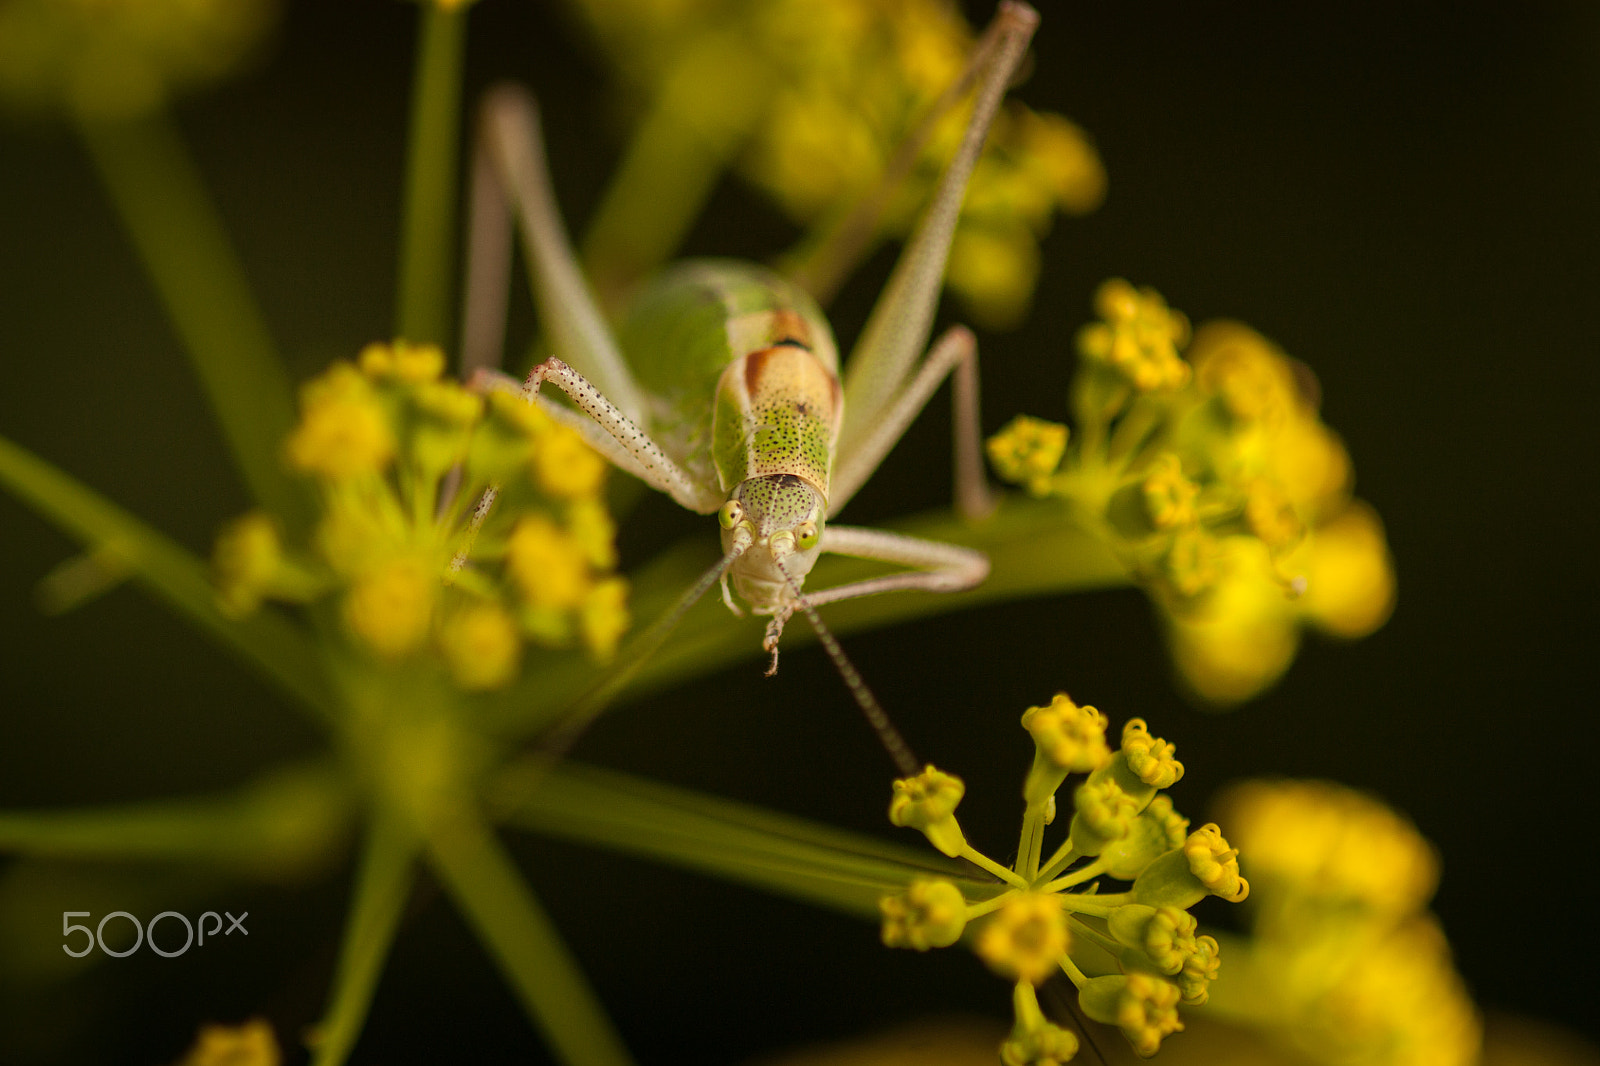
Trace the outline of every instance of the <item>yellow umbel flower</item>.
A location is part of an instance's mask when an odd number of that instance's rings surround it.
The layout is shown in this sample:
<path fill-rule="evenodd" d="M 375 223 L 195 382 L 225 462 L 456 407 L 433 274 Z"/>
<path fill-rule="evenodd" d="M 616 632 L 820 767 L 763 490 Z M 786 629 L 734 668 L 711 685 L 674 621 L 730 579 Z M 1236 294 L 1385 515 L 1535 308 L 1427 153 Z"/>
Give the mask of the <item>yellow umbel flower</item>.
<path fill-rule="evenodd" d="M 627 583 L 615 575 L 615 527 L 602 501 L 604 463 L 574 431 L 559 425 L 514 389 L 495 389 L 486 396 L 441 377 L 446 359 L 438 347 L 398 342 L 366 346 L 354 363 L 337 362 L 301 390 L 301 418 L 284 447 L 291 465 L 314 478 L 322 508 L 307 546 L 281 544 L 268 518 L 252 515 L 228 528 L 218 542 L 215 562 L 221 603 L 234 614 L 249 613 L 266 597 L 310 604 L 325 595 L 337 596 L 346 633 L 380 664 L 425 662 L 460 689 L 475 692 L 504 687 L 516 677 L 526 642 L 562 648 L 580 644 L 598 659 L 611 656 L 628 626 Z"/>
<path fill-rule="evenodd" d="M 1037 985 L 1056 972 L 1069 947 L 1070 939 L 1060 897 L 1054 894 L 1024 893 L 1010 900 L 984 925 L 976 941 L 975 950 L 993 971 L 1004 978 Z"/>
<path fill-rule="evenodd" d="M 1001 479 L 1023 484 L 1032 495 L 1064 499 L 1063 519 L 1105 543 L 1154 600 L 1162 615 L 1174 663 L 1187 687 L 1211 702 L 1230 705 L 1249 698 L 1274 682 L 1294 659 L 1303 627 L 1312 626 L 1344 638 L 1366 635 L 1383 623 L 1394 606 L 1394 574 L 1381 526 L 1369 506 L 1350 498 L 1351 462 L 1342 442 L 1317 416 L 1319 389 L 1311 373 L 1250 328 L 1234 322 L 1207 323 L 1190 338 L 1188 320 L 1152 290 L 1111 278 L 1095 294 L 1100 320 L 1081 331 L 1071 404 L 1079 425 L 1042 432 L 1053 424 L 1020 418 L 987 442 L 991 461 Z"/>
<path fill-rule="evenodd" d="M 396 445 L 389 420 L 367 378 L 349 363 L 335 363 L 324 375 L 307 384 L 301 392 L 302 419 L 284 446 L 289 463 L 299 470 L 333 481 L 382 472 L 394 457 Z"/>
<path fill-rule="evenodd" d="M 1104 282 L 1096 294 L 1095 306 L 1104 321 L 1087 326 L 1078 336 L 1078 349 L 1083 356 L 1111 368 L 1138 392 L 1179 389 L 1190 381 L 1191 369 L 1179 353 L 1190 337 L 1188 318 L 1169 308 L 1155 289 L 1138 289 L 1118 277 Z"/>
<path fill-rule="evenodd" d="M 965 786 L 959 778 L 942 772 L 929 764 L 920 775 L 894 781 L 894 795 L 889 808 L 889 819 L 893 825 L 918 829 L 943 853 L 952 857 L 960 854 L 966 843 L 954 813 L 964 794 Z"/>
<path fill-rule="evenodd" d="M 1148 1058 L 1157 1052 L 1164 1037 L 1184 1028 L 1177 1011 L 1180 993 L 1175 985 L 1142 972 L 1123 975 L 1111 975 L 1094 979 L 1086 984 L 1080 994 L 1080 1003 L 1087 1017 L 1119 1027 L 1138 1055 Z"/>
<path fill-rule="evenodd" d="M 282 1060 L 280 1050 L 271 1026 L 265 1019 L 255 1018 L 236 1026 L 209 1024 L 201 1027 L 193 1044 L 176 1066 L 279 1066 Z"/>
<path fill-rule="evenodd" d="M 1082 773 L 1098 769 L 1110 760 L 1111 752 L 1104 739 L 1108 718 L 1093 706 L 1078 706 L 1066 693 L 1056 693 L 1048 706 L 1028 708 L 1020 722 L 1034 740 L 1036 752 L 1055 768 L 1068 773 Z"/>
<path fill-rule="evenodd" d="M 1023 485 L 1033 496 L 1044 496 L 1049 492 L 1050 478 L 1056 470 L 1066 449 L 1068 430 L 1065 425 L 1019 415 L 986 442 L 986 451 L 997 475 L 1004 480 Z"/>
<path fill-rule="evenodd" d="M 1276 893 L 1358 903 L 1380 913 L 1405 914 L 1421 908 L 1432 895 L 1439 879 L 1437 854 L 1409 822 L 1372 797 L 1337 784 L 1317 781 L 1252 781 L 1235 785 L 1217 799 L 1237 841 L 1249 852 L 1253 876 L 1273 880 Z"/>
<path fill-rule="evenodd" d="M 607 461 L 591 448 L 577 431 L 567 426 L 554 424 L 541 437 L 533 458 L 534 475 L 537 484 L 547 494 L 558 499 L 577 500 L 592 498 L 600 489 L 607 471 Z"/>
<path fill-rule="evenodd" d="M 1153 1052 L 1165 1035 L 1181 1028 L 1177 1005 L 1205 1003 L 1219 972 L 1220 942 L 1200 932 L 1188 909 L 1209 894 L 1237 902 L 1248 894 L 1236 856 L 1214 823 L 1188 835 L 1186 822 L 1161 790 L 1182 778 L 1172 745 L 1152 735 L 1143 720 L 1133 719 L 1124 727 L 1122 748 L 1113 756 L 1104 744 L 1105 716 L 1059 695 L 1048 707 L 1032 707 L 1023 719 L 1035 742 L 1035 758 L 1023 791 L 1026 805 L 1014 864 L 1008 869 L 971 846 L 955 824 L 954 811 L 965 790 L 959 781 L 930 767 L 917 777 L 896 782 L 891 821 L 921 829 L 945 855 L 959 856 L 997 879 L 1000 885 L 970 892 L 958 881 L 914 882 L 905 892 L 880 898 L 885 945 L 922 949 L 956 942 L 965 926 L 973 929 L 970 946 L 999 976 L 1014 982 L 1015 1027 L 1000 1051 L 1003 1062 L 1045 1065 L 1067 1061 L 1076 1051 L 1076 1040 L 1043 1020 L 1033 986 L 1061 971 L 1078 987 L 1085 1014 L 1119 1025 L 1141 1055 Z M 1061 847 L 1044 859 L 1042 834 L 1052 824 L 1056 791 L 1068 775 L 1046 752 L 1059 744 L 1063 762 L 1089 779 L 1073 791 L 1076 812 Z M 1132 883 L 1125 891 L 1105 890 L 1108 879 Z"/>
<path fill-rule="evenodd" d="M 959 889 L 950 881 L 931 879 L 913 880 L 903 894 L 882 897 L 879 902 L 883 917 L 881 937 L 885 946 L 909 948 L 924 952 L 931 947 L 946 947 L 959 940 L 966 923 L 966 904 Z"/>
<path fill-rule="evenodd" d="M 1255 887 L 1249 938 L 1235 937 L 1229 953 L 1246 952 L 1244 966 L 1276 977 L 1272 995 L 1247 1004 L 1229 996 L 1225 981 L 1212 1001 L 1225 1015 L 1247 1009 L 1251 1024 L 1271 1029 L 1311 1060 L 1333 1066 L 1467 1066 L 1478 1061 L 1482 1026 L 1452 962 L 1443 932 L 1424 908 L 1438 881 L 1437 855 L 1406 818 L 1366 794 L 1326 781 L 1244 781 L 1225 790 L 1219 803 L 1234 835 L 1248 850 Z M 1192 967 L 1198 975 L 1207 960 L 1197 958 Z"/>

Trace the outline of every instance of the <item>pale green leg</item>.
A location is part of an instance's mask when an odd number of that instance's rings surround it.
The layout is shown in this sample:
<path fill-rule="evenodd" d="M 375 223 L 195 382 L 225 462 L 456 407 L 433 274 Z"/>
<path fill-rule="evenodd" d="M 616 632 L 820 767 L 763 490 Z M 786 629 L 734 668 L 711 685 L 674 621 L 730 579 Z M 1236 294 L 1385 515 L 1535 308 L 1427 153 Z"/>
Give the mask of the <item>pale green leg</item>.
<path fill-rule="evenodd" d="M 555 204 L 541 140 L 537 106 L 526 89 L 505 84 L 491 89 L 482 102 L 473 180 L 463 358 L 467 371 L 499 366 L 510 262 L 510 246 L 504 234 L 514 213 L 529 260 L 534 300 L 551 348 L 601 389 L 612 405 L 635 424 L 645 421 L 645 395 L 625 362 L 578 265 Z"/>
<path fill-rule="evenodd" d="M 844 378 L 846 419 L 839 444 L 846 455 L 860 446 L 860 441 L 871 433 L 910 375 L 913 362 L 927 343 L 951 241 L 969 177 L 979 157 L 989 127 L 1038 22 L 1038 14 L 1025 4 L 1004 2 L 996 16 L 999 38 L 992 53 L 981 54 L 976 61 L 988 63 L 979 83 L 973 114 L 958 150 L 944 172 L 928 210 L 904 250 L 849 359 Z"/>
<path fill-rule="evenodd" d="M 977 519 L 991 514 L 995 505 L 984 474 L 981 439 L 976 341 L 971 331 L 957 325 L 941 336 L 913 378 L 880 416 L 878 422 L 850 451 L 842 451 L 832 476 L 829 514 L 837 514 L 874 472 L 947 375 L 953 375 L 953 397 L 955 496 L 957 510 L 964 518 Z"/>

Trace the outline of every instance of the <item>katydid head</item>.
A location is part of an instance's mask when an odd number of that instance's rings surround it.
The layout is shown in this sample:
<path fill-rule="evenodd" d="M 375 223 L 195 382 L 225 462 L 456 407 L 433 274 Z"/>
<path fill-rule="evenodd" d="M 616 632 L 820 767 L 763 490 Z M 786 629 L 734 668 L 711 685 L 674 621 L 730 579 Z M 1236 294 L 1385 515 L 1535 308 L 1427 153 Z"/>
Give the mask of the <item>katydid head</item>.
<path fill-rule="evenodd" d="M 761 614 L 790 600 L 790 588 L 801 584 L 819 556 L 827 504 L 821 492 L 806 479 L 790 474 L 771 474 L 749 478 L 741 482 L 718 513 L 724 553 L 740 555 L 729 572 L 737 592 Z"/>

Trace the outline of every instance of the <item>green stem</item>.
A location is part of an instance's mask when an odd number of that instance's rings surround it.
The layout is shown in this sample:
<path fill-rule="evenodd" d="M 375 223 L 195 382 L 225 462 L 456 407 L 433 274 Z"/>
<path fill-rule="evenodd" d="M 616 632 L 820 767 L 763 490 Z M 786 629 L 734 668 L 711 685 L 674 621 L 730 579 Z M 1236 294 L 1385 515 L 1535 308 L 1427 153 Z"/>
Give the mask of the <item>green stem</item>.
<path fill-rule="evenodd" d="M 961 857 L 985 870 L 1015 888 L 1026 889 L 1028 885 L 1026 878 L 994 861 L 968 845 L 961 851 Z"/>
<path fill-rule="evenodd" d="M 456 196 L 462 58 L 465 39 L 465 6 L 424 2 L 411 100 L 397 299 L 396 335 L 412 342 L 443 344 L 448 342 L 450 282 L 455 261 L 452 241 Z"/>
<path fill-rule="evenodd" d="M 1066 909 L 1070 912 L 1087 914 L 1098 917 L 1106 917 L 1119 907 L 1131 901 L 1131 892 L 1111 895 L 1094 895 L 1086 893 L 1062 894 L 1061 898 Z"/>
<path fill-rule="evenodd" d="M 553 923 L 489 827 L 463 807 L 458 807 L 448 816 L 432 820 L 425 831 L 430 862 L 483 944 L 487 946 L 531 1018 L 536 1022 L 560 1059 L 575 1066 L 624 1066 L 632 1060 Z"/>
<path fill-rule="evenodd" d="M 738 33 L 708 35 L 682 57 L 665 78 L 636 130 L 584 238 L 581 253 L 587 278 L 603 305 L 614 311 L 617 299 L 632 284 L 656 270 L 675 253 L 729 163 L 760 116 L 770 91 L 767 69 L 751 54 L 746 40 Z"/>
<path fill-rule="evenodd" d="M 1090 940 L 1113 956 L 1118 957 L 1125 946 L 1081 920 L 1071 918 L 1071 934 L 1074 940 L 1081 938 Z"/>
<path fill-rule="evenodd" d="M 316 761 L 276 769 L 227 794 L 75 809 L 0 813 L 0 850 L 52 858 L 215 863 L 256 876 L 278 879 L 319 866 L 342 840 L 349 812 L 344 794 L 330 767 Z"/>
<path fill-rule="evenodd" d="M 961 865 L 923 849 L 911 849 L 743 804 L 569 762 L 552 768 L 542 767 L 531 791 L 520 769 L 505 773 L 493 795 L 510 824 L 588 845 L 612 848 L 698 871 L 869 919 L 878 917 L 877 901 L 882 895 L 902 890 L 914 877 L 936 875 L 958 882 L 969 897 L 994 887 L 967 876 Z"/>
<path fill-rule="evenodd" d="M 1039 872 L 1038 876 L 1040 880 L 1048 881 L 1077 858 L 1082 857 L 1075 851 L 1070 836 L 1061 845 Z"/>
<path fill-rule="evenodd" d="M 1061 891 L 1089 881 L 1103 873 L 1105 869 L 1105 862 L 1097 860 L 1075 871 L 1047 883 L 1040 891 Z"/>
<path fill-rule="evenodd" d="M 1039 865 L 1045 821 L 1046 803 L 1027 804 L 1024 813 L 1018 851 L 1018 871 L 1027 883 L 1032 884 L 1038 876 Z"/>
<path fill-rule="evenodd" d="M 308 500 L 282 467 L 279 446 L 294 424 L 292 391 L 248 282 L 205 186 L 174 125 L 162 114 L 120 121 L 79 120 L 81 138 L 199 378 L 233 458 L 254 500 L 297 529 L 309 521 Z"/>
<path fill-rule="evenodd" d="M 112 551 L 124 562 L 134 579 L 195 625 L 327 722 L 340 714 L 318 653 L 306 634 L 276 611 L 265 609 L 239 620 L 221 614 L 205 565 L 182 547 L 35 455 L 0 436 L 0 485 L 91 549 Z"/>
<path fill-rule="evenodd" d="M 377 811 L 370 826 L 356 882 L 354 899 L 344 933 L 330 1004 L 315 1036 L 312 1066 L 342 1066 L 357 1041 L 365 1021 L 413 881 L 413 865 L 419 848 L 414 837 L 393 816 Z"/>

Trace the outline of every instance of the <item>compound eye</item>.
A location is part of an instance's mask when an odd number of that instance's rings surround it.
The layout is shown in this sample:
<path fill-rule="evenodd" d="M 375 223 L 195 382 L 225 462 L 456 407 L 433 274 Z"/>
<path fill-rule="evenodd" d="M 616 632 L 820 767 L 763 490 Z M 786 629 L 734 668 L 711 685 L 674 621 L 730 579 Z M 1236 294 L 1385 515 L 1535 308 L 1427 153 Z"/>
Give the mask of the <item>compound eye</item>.
<path fill-rule="evenodd" d="M 744 516 L 741 504 L 735 500 L 729 500 L 719 509 L 718 516 L 719 523 L 723 529 L 732 530 L 740 523 Z"/>
<path fill-rule="evenodd" d="M 797 549 L 801 551 L 809 550 L 817 544 L 820 537 L 820 531 L 816 523 L 812 521 L 806 521 L 795 527 L 795 531 Z"/>

